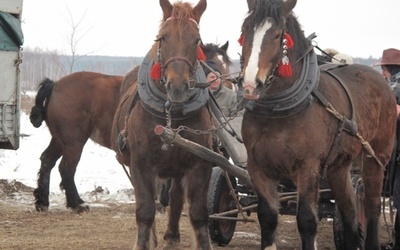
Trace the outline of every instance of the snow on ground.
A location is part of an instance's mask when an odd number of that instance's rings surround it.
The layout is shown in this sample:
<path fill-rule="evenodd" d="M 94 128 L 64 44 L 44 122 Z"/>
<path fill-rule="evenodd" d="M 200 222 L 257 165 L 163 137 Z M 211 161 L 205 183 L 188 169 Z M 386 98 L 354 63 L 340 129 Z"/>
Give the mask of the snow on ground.
<path fill-rule="evenodd" d="M 99 145 L 89 140 L 86 144 L 76 171 L 75 181 L 78 191 L 84 201 L 96 201 L 100 200 L 105 201 L 130 202 L 134 201 L 132 186 L 125 172 L 122 167 L 115 158 L 115 152 Z M 18 150 L 8 150 L 0 149 L 0 179 L 4 179 L 11 183 L 14 181 L 20 182 L 29 187 L 36 188 L 37 174 L 40 168 L 40 157 L 42 153 L 47 147 L 50 141 L 51 136 L 47 127 L 44 122 L 41 127 L 37 128 L 33 127 L 29 120 L 29 114 L 21 113 L 21 127 L 20 132 L 22 136 L 20 139 L 20 146 Z M 65 197 L 59 187 L 61 179 L 58 170 L 58 161 L 51 174 L 50 185 L 50 202 L 56 204 L 65 203 Z M 105 192 L 94 194 L 92 191 L 100 186 Z M 29 198 L 33 201 L 33 196 Z"/>

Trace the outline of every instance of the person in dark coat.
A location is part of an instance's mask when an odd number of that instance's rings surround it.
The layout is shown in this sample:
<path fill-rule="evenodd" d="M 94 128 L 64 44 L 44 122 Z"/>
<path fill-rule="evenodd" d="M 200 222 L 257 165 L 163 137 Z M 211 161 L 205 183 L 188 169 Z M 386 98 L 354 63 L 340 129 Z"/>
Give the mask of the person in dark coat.
<path fill-rule="evenodd" d="M 400 94 L 400 50 L 392 48 L 390 48 L 383 51 L 382 59 L 377 63 L 374 64 L 374 66 L 381 66 L 382 74 L 385 78 L 391 87 L 395 95 L 397 104 L 397 112 L 399 116 Z M 398 159 L 400 155 L 400 123 L 398 117 L 397 125 L 395 147 L 394 152 L 396 155 L 396 159 L 393 188 L 393 201 L 396 212 L 394 229 L 392 241 L 392 249 L 400 249 L 400 217 L 399 213 L 400 209 L 400 163 Z"/>

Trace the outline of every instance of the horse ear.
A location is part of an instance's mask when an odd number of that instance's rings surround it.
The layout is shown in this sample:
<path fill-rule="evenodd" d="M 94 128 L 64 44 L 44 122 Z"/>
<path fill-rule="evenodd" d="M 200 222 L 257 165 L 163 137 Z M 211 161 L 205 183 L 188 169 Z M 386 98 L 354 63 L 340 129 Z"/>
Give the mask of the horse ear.
<path fill-rule="evenodd" d="M 285 2 L 284 0 L 286 15 L 288 16 L 295 6 L 297 2 L 297 0 L 286 0 Z"/>
<path fill-rule="evenodd" d="M 254 9 L 256 0 L 247 0 L 248 7 L 249 11 L 253 9 Z"/>
<path fill-rule="evenodd" d="M 163 19 L 164 21 L 172 15 L 172 11 L 173 7 L 171 3 L 170 4 L 169 0 L 160 0 L 160 5 L 162 9 L 163 13 Z"/>
<path fill-rule="evenodd" d="M 193 12 L 194 18 L 198 23 L 200 20 L 200 18 L 206 9 L 207 5 L 207 1 L 205 0 L 200 0 L 198 4 L 193 8 Z"/>
<path fill-rule="evenodd" d="M 227 51 L 229 44 L 229 39 L 225 44 L 220 47 L 220 49 L 225 50 L 223 51 Z"/>

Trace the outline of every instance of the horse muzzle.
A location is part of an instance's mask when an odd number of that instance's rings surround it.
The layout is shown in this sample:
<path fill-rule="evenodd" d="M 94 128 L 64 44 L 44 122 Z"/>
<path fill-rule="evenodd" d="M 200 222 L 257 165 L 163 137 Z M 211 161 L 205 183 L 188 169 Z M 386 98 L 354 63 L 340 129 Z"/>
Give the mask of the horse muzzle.
<path fill-rule="evenodd" d="M 251 82 L 245 82 L 243 85 L 243 98 L 250 100 L 255 100 L 259 99 L 260 95 L 260 88 L 257 86 L 260 86 L 260 84 L 258 84 Z"/>
<path fill-rule="evenodd" d="M 173 103 L 184 103 L 188 101 L 190 94 L 190 86 L 189 82 L 184 81 L 182 82 L 167 81 L 166 86 L 167 95 L 169 100 Z"/>

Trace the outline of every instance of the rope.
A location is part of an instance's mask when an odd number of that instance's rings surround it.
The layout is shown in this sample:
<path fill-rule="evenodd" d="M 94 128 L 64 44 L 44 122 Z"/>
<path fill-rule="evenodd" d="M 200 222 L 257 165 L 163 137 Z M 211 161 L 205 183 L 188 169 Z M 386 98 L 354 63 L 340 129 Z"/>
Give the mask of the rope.
<path fill-rule="evenodd" d="M 368 152 L 369 156 L 374 158 L 374 159 L 378 164 L 381 170 L 383 171 L 385 170 L 385 166 L 383 166 L 383 165 L 376 155 L 370 144 L 357 132 L 357 134 L 355 135 L 360 141 L 364 149 Z M 327 111 L 332 114 L 338 119 L 343 122 L 345 121 L 345 120 L 344 116 L 340 113 L 328 102 L 326 108 Z"/>

